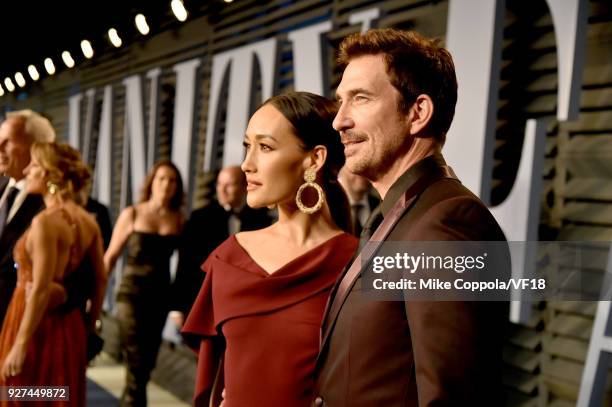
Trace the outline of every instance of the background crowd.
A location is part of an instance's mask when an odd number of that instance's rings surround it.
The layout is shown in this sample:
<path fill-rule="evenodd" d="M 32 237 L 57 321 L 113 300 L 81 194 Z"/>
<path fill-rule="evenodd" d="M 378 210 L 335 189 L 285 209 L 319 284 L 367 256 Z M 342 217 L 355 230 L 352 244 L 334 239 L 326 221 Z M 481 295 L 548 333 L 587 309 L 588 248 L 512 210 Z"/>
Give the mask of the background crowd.
<path fill-rule="evenodd" d="M 146 384 L 155 365 L 167 314 L 180 329 L 196 298 L 206 275 L 201 268 L 208 255 L 230 236 L 240 232 L 258 230 L 268 226 L 279 216 L 275 206 L 254 208 L 247 205 L 247 178 L 239 165 L 220 169 L 216 181 L 216 197 L 202 207 L 194 209 L 188 218 L 184 210 L 184 193 L 180 174 L 172 162 L 163 160 L 155 164 L 147 176 L 139 202 L 122 210 L 113 227 L 107 208 L 89 195 L 91 188 L 90 173 L 76 150 L 55 141 L 55 131 L 48 120 L 36 112 L 24 110 L 9 113 L 0 127 L 0 215 L 0 327 L 6 317 L 0 343 L 1 382 L 8 385 L 25 384 L 63 384 L 69 378 L 76 406 L 84 403 L 84 383 L 86 360 L 94 356 L 86 345 L 99 349 L 92 341 L 106 284 L 118 258 L 126 253 L 126 261 L 118 287 L 113 294 L 116 298 L 115 317 L 119 324 L 123 354 L 127 367 L 126 385 L 122 401 L 124 405 L 146 405 Z M 335 176 L 346 192 L 353 213 L 345 227 L 357 235 L 379 200 L 367 180 L 343 170 L 338 176 L 336 168 Z M 35 227 L 42 219 L 50 219 L 52 224 L 44 226 L 41 232 L 46 247 L 28 249 Z M 18 333 L 26 318 L 34 319 L 27 332 L 24 347 L 14 362 L 14 345 L 18 340 Z M 64 251 L 57 251 L 53 260 L 46 259 L 54 250 L 50 232 L 56 232 L 68 242 L 56 242 Z M 176 273 L 170 273 L 170 258 L 175 250 L 180 254 Z M 49 267 L 49 261 L 55 262 L 54 273 L 35 272 L 38 266 Z M 56 356 L 42 365 L 30 362 L 45 354 Z M 63 335 L 75 341 L 44 339 Z M 35 158 L 38 150 L 44 151 L 45 158 Z M 57 362 L 71 359 L 75 359 L 73 365 Z M 53 329 L 53 333 L 43 331 L 42 325 Z M 58 372 L 59 367 L 67 368 L 68 372 Z M 74 315 L 79 315 L 80 323 L 75 323 Z M 33 335 L 41 342 L 35 345 Z M 26 372 L 35 366 L 36 372 Z"/>

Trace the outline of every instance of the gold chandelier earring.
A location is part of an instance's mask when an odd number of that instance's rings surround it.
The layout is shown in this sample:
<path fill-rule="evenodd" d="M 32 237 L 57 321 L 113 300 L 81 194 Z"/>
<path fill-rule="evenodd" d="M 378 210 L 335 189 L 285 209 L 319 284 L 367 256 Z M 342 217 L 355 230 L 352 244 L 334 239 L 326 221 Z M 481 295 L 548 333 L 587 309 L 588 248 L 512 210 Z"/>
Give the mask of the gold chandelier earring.
<path fill-rule="evenodd" d="M 48 181 L 46 185 L 47 187 L 48 192 L 52 195 L 54 195 L 58 192 L 59 188 L 58 185 L 50 181 Z"/>
<path fill-rule="evenodd" d="M 320 185 L 315 182 L 316 176 L 316 171 L 313 169 L 307 169 L 304 174 L 305 183 L 300 186 L 297 192 L 296 197 L 296 203 L 300 211 L 306 214 L 312 214 L 320 210 L 324 204 L 325 200 L 324 192 Z M 301 196 L 304 190 L 309 187 L 314 188 L 318 195 L 318 199 L 315 205 L 311 207 L 307 207 L 303 204 Z"/>

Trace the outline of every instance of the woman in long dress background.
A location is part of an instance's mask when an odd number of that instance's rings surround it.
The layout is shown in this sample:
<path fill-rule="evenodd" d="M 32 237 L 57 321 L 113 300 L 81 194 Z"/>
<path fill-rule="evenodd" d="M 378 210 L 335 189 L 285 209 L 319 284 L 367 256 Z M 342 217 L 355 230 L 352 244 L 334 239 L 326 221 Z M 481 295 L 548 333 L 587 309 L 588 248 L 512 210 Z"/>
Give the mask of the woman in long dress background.
<path fill-rule="evenodd" d="M 182 181 L 177 167 L 171 161 L 159 161 L 150 171 L 143 187 L 140 202 L 124 209 L 117 220 L 108 249 L 104 256 L 106 271 L 110 273 L 123 249 L 127 247 L 127 263 L 123 272 L 117 295 L 116 310 L 122 345 L 127 364 L 126 384 L 121 400 L 121 406 L 142 406 L 147 404 L 146 386 L 155 365 L 162 338 L 162 332 L 171 304 L 169 259 L 178 244 L 184 218 L 181 211 L 184 199 Z"/>
<path fill-rule="evenodd" d="M 15 246 L 14 257 L 17 264 L 18 281 L 0 335 L 0 385 L 11 386 L 69 386 L 69 405 L 80 406 L 85 405 L 86 333 L 95 329 L 95 323 L 100 313 L 106 282 L 103 260 L 102 238 L 96 220 L 73 200 L 90 179 L 90 172 L 82 161 L 79 153 L 68 145 L 52 143 L 34 143 L 31 150 L 31 162 L 26 169 L 28 193 L 42 195 L 46 208 L 34 218 L 29 229 L 25 232 Z M 54 284 L 61 285 L 63 280 L 71 273 L 83 272 L 77 267 L 85 257 L 89 257 L 95 276 L 95 291 L 91 300 L 89 326 L 86 325 L 79 309 L 63 310 L 49 305 Z M 1 406 L 22 405 L 17 401 L 0 401 Z"/>

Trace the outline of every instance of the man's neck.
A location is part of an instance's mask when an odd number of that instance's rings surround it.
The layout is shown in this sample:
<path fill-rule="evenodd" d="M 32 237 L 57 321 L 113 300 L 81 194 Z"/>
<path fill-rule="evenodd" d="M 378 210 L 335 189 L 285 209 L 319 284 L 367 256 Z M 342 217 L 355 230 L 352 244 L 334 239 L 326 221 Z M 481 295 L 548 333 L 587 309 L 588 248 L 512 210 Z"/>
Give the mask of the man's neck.
<path fill-rule="evenodd" d="M 350 202 L 348 203 L 352 204 L 357 203 L 362 201 L 366 195 L 366 192 L 356 192 L 358 193 L 352 192 L 348 192 L 348 190 L 347 189 L 348 195 L 347 193 Z"/>
<path fill-rule="evenodd" d="M 430 138 L 424 139 L 417 138 L 408 153 L 394 162 L 389 170 L 384 173 L 377 179 L 372 181 L 372 185 L 377 190 L 382 200 L 384 198 L 391 187 L 402 175 L 416 164 L 427 157 L 441 152 L 441 147 Z"/>

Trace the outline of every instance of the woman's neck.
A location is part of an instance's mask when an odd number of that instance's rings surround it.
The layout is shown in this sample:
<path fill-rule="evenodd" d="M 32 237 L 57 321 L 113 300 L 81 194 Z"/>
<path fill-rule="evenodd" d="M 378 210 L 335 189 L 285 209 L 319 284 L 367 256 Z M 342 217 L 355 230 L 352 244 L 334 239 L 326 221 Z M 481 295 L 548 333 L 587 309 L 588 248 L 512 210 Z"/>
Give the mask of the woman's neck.
<path fill-rule="evenodd" d="M 313 214 L 307 214 L 303 213 L 294 205 L 279 205 L 278 210 L 279 218 L 275 225 L 278 233 L 283 235 L 296 244 L 300 245 L 305 244 L 310 241 L 324 239 L 328 238 L 331 233 L 341 231 L 338 227 L 332 220 L 328 206 L 324 205 L 321 210 Z"/>
<path fill-rule="evenodd" d="M 63 204 L 64 200 L 60 197 L 59 193 L 52 194 L 48 193 L 44 195 L 43 196 L 43 200 L 46 208 L 50 208 L 57 207 Z"/>
<path fill-rule="evenodd" d="M 152 198 L 146 203 L 147 205 L 147 209 L 153 213 L 160 215 L 163 215 L 169 212 L 170 210 L 169 202 L 161 200 L 153 199 Z"/>

